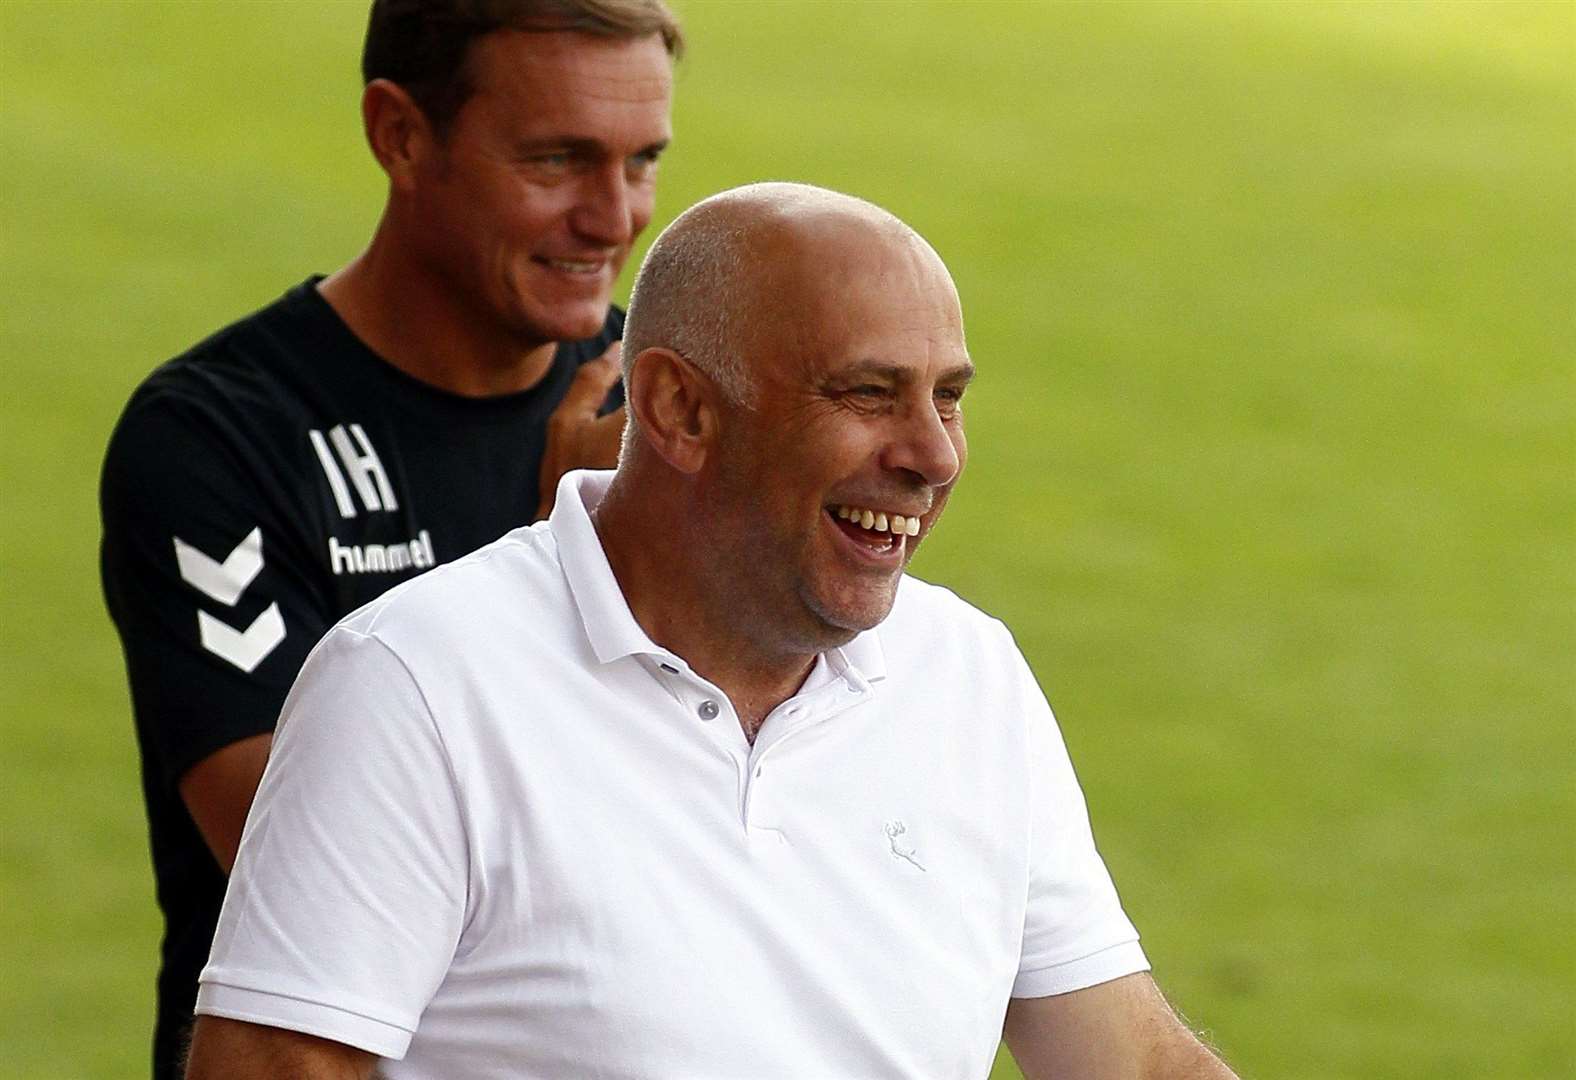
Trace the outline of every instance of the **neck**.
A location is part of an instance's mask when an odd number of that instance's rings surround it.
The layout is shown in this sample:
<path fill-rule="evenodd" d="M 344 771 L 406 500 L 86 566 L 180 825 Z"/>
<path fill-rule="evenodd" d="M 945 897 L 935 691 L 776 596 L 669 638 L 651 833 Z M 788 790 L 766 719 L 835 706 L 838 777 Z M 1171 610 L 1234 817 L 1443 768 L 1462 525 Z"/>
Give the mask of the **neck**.
<path fill-rule="evenodd" d="M 492 397 L 530 389 L 542 379 L 552 363 L 556 342 L 523 342 L 516 336 L 500 331 L 496 318 L 490 318 L 412 255 L 407 247 L 391 240 L 386 218 L 368 248 L 357 258 L 319 284 L 319 292 L 358 338 L 387 362 L 419 380 L 449 392 L 468 397 Z"/>
<path fill-rule="evenodd" d="M 712 576 L 702 572 L 673 573 L 674 566 L 696 567 L 695 551 L 704 550 L 705 539 L 686 526 L 693 517 L 677 509 L 687 505 L 679 493 L 661 498 L 622 466 L 592 518 L 613 573 L 637 623 L 652 641 L 684 658 L 691 668 L 727 693 L 751 742 L 766 714 L 797 691 L 815 663 L 816 651 L 776 645 L 752 630 L 757 623 L 705 588 Z M 642 489 L 634 498 L 626 496 L 633 486 Z"/>

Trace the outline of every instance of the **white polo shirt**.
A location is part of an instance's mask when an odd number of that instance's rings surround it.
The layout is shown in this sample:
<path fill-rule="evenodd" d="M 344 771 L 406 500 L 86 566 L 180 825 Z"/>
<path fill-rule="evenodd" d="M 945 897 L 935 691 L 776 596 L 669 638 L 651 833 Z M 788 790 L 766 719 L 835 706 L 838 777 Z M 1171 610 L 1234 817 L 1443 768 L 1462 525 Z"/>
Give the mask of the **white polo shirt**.
<path fill-rule="evenodd" d="M 620 594 L 589 517 L 611 474 L 581 472 L 565 477 L 552 518 L 399 587 L 347 618 L 318 645 L 289 696 L 235 868 L 196 1011 L 320 1035 L 383 1055 L 387 1078 L 683 1078 L 982 1077 L 989 1069 L 1009 997 L 1057 994 L 1148 968 L 1091 837 L 1083 800 L 1049 708 L 1005 628 L 943 589 L 906 578 L 883 625 L 821 656 L 802 690 L 771 713 L 751 747 L 725 695 L 643 634 Z"/>

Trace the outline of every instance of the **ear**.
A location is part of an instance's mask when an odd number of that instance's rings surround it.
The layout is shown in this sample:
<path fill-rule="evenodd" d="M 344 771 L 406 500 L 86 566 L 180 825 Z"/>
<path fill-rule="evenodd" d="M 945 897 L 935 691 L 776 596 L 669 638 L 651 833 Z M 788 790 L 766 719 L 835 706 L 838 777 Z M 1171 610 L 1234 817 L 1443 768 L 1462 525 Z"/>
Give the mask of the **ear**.
<path fill-rule="evenodd" d="M 407 193 L 414 184 L 418 165 L 437 144 L 424 112 L 403 88 L 386 79 L 377 79 L 365 85 L 361 105 L 364 133 L 372 153 L 389 178 L 392 188 Z"/>
<path fill-rule="evenodd" d="M 634 359 L 626 385 L 626 400 L 638 426 L 638 435 L 673 468 L 688 475 L 698 472 L 704 465 L 717 430 L 716 388 L 708 378 L 677 352 L 664 348 L 647 348 Z"/>

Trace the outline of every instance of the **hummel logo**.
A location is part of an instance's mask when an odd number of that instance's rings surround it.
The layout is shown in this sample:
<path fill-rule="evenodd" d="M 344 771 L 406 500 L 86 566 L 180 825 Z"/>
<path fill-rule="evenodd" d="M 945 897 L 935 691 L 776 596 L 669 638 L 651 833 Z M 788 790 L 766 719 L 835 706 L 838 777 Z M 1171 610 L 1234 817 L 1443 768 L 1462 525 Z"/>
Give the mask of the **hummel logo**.
<path fill-rule="evenodd" d="M 412 568 L 425 569 L 437 565 L 432 540 L 429 530 L 422 529 L 414 539 L 386 545 L 374 544 L 359 545 L 341 544 L 336 537 L 329 537 L 329 559 L 334 575 L 387 572 L 401 572 Z"/>
<path fill-rule="evenodd" d="M 221 563 L 177 537 L 172 538 L 181 578 L 211 598 L 227 606 L 234 606 L 243 592 L 263 567 L 261 528 L 253 528 Z"/>
<path fill-rule="evenodd" d="M 216 560 L 178 537 L 172 537 L 179 573 L 182 579 L 215 601 L 233 607 L 264 566 L 260 528 L 253 528 L 222 561 Z M 200 642 L 205 648 L 249 674 L 286 637 L 286 629 L 277 603 L 272 603 L 243 632 L 199 609 L 197 613 Z"/>
<path fill-rule="evenodd" d="M 198 614 L 200 638 L 205 648 L 233 664 L 248 674 L 286 637 L 286 630 L 277 602 L 273 602 L 245 631 L 239 631 L 199 609 Z"/>
<path fill-rule="evenodd" d="M 888 839 L 892 855 L 897 858 L 909 863 L 921 871 L 926 873 L 926 868 L 915 859 L 916 850 L 912 846 L 900 845 L 900 839 L 906 832 L 906 825 L 900 820 L 894 820 L 886 823 L 884 831 Z"/>

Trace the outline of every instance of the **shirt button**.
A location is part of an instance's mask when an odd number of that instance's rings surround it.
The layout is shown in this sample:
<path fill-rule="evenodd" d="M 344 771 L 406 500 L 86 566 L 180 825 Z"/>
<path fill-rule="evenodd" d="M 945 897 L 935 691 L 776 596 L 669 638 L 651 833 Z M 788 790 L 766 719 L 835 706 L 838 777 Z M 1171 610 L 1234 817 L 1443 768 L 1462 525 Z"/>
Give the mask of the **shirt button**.
<path fill-rule="evenodd" d="M 706 700 L 699 705 L 697 712 L 700 718 L 704 721 L 709 721 L 715 719 L 719 713 L 719 707 L 715 701 L 711 700 Z"/>

